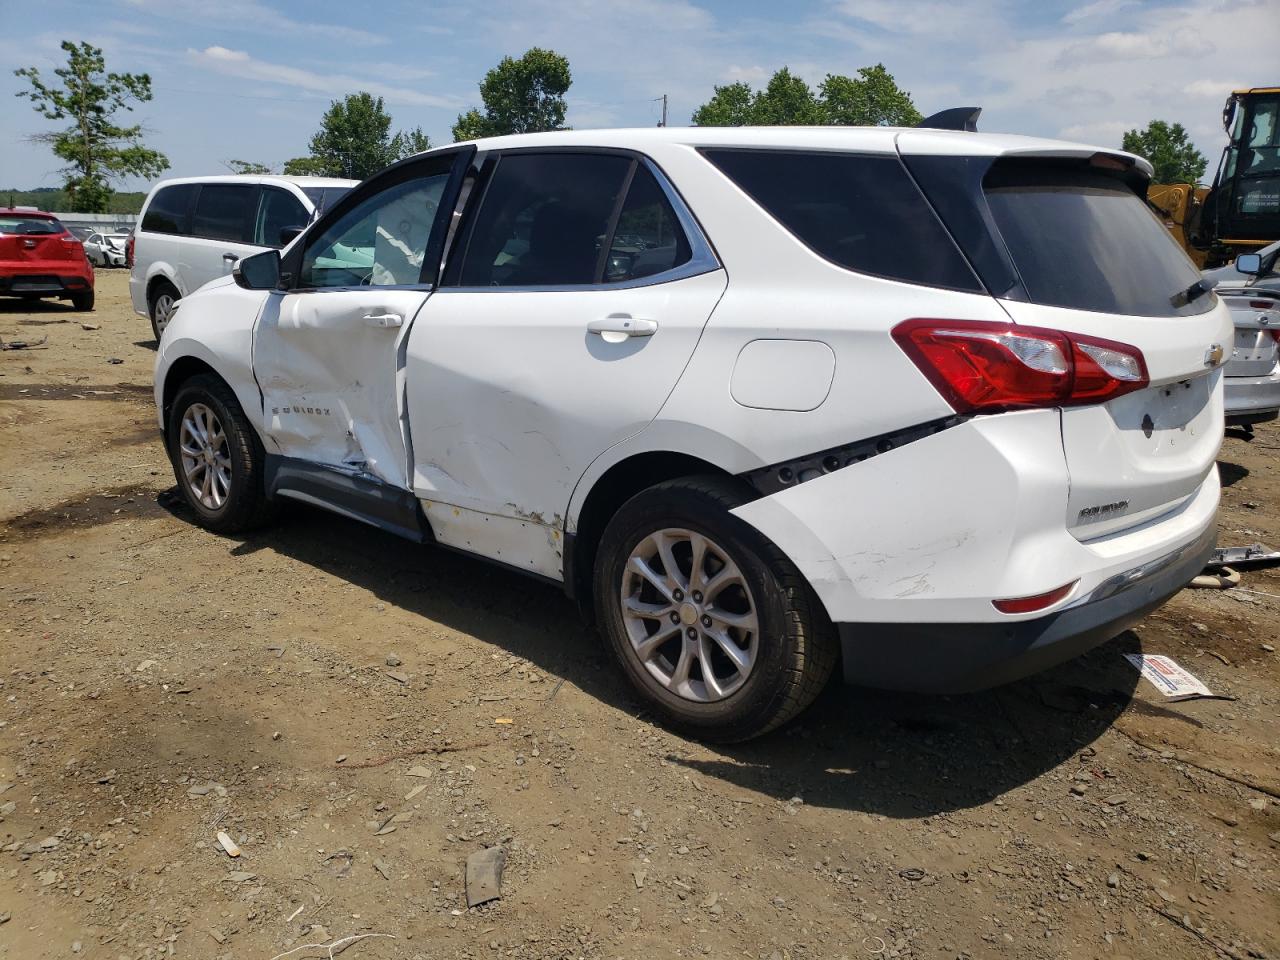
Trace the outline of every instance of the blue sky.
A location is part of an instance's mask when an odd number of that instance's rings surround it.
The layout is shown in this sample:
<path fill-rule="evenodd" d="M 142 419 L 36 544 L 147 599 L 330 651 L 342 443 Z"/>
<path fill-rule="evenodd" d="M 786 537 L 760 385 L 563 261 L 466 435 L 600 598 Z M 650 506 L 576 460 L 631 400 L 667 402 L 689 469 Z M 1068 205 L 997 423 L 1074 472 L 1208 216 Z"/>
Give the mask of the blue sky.
<path fill-rule="evenodd" d="M 782 64 L 816 84 L 827 72 L 848 73 L 882 61 L 924 112 L 970 103 L 985 107 L 979 129 L 1067 138 L 1117 146 L 1123 130 L 1159 117 L 1185 124 L 1214 167 L 1222 145 L 1219 110 L 1232 87 L 1280 84 L 1280 22 L 1273 0 L 1046 0 L 1042 2 L 915 0 L 498 0 L 484 2 L 288 0 L 0 0 L 0 187 L 59 184 L 57 159 L 25 137 L 51 127 L 13 94 L 21 85 L 12 70 L 30 64 L 49 71 L 60 62 L 61 39 L 86 40 L 105 49 L 109 70 L 151 73 L 156 98 L 135 112 L 148 131 L 147 142 L 169 156 L 173 176 L 225 172 L 222 161 L 234 158 L 277 164 L 304 152 L 329 100 L 362 88 L 384 97 L 396 127 L 422 126 L 437 143 L 446 143 L 456 114 L 479 103 L 477 82 L 502 57 L 541 44 L 569 56 L 574 76 L 568 120 L 575 128 L 650 125 L 658 120 L 657 96 L 669 94 L 671 124 L 684 124 L 717 85 L 743 79 L 760 86 Z"/>

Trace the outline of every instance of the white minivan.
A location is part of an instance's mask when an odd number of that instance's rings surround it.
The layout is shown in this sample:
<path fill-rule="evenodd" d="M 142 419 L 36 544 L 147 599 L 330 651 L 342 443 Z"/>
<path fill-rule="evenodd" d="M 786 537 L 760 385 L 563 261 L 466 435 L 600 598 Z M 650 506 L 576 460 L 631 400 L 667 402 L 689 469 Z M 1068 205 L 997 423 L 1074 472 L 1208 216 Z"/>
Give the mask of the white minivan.
<path fill-rule="evenodd" d="M 135 312 L 149 318 L 158 341 L 178 300 L 213 279 L 229 274 L 236 260 L 269 248 L 280 248 L 359 181 L 335 178 L 227 175 L 163 180 L 151 190 L 129 244 L 130 290 Z"/>

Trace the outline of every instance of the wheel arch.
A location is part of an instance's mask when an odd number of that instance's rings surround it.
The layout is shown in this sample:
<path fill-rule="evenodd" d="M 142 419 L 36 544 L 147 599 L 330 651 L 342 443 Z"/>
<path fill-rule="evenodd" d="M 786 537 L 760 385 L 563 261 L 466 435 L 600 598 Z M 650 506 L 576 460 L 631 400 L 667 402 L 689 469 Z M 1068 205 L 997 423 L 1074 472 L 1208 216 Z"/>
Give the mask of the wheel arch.
<path fill-rule="evenodd" d="M 659 483 L 690 476 L 716 476 L 735 481 L 734 474 L 723 467 L 692 454 L 668 450 L 649 450 L 629 455 L 613 463 L 592 482 L 575 513 L 573 530 L 566 538 L 564 562 L 564 587 L 567 594 L 576 600 L 587 615 L 592 611 L 591 592 L 596 553 L 600 540 L 609 521 L 623 504 L 640 492 Z"/>

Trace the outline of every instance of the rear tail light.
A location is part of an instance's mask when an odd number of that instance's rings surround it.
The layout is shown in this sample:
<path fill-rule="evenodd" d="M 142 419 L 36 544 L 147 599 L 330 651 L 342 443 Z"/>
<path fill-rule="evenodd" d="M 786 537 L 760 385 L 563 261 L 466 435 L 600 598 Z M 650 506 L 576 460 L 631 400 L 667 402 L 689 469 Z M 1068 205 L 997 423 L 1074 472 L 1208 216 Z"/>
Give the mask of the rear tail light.
<path fill-rule="evenodd" d="M 128 235 L 126 243 L 126 259 L 125 266 L 131 270 L 134 265 L 135 235 L 132 231 Z"/>
<path fill-rule="evenodd" d="M 1067 596 L 1079 581 L 1076 580 L 1055 589 L 1042 594 L 1032 596 L 999 600 L 993 600 L 992 604 L 998 611 L 1008 614 L 1015 614 L 1035 612 L 1052 606 Z"/>
<path fill-rule="evenodd" d="M 891 336 L 958 413 L 991 413 L 1006 410 L 1101 403 L 1148 386 L 1149 378 L 1141 350 L 1126 344 L 1062 331 L 987 322 L 914 319 L 896 325 Z"/>

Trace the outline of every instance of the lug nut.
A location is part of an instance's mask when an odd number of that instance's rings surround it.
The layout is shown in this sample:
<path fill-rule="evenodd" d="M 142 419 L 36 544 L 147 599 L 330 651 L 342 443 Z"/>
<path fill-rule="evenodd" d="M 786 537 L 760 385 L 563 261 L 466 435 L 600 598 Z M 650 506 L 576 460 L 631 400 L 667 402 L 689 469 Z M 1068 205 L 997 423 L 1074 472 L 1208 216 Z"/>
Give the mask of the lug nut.
<path fill-rule="evenodd" d="M 686 632 L 687 637 L 691 640 L 697 639 L 697 631 L 694 627 L 689 627 Z"/>
<path fill-rule="evenodd" d="M 673 592 L 673 597 L 676 602 L 679 602 L 683 601 L 684 597 L 683 591 L 677 588 Z"/>
<path fill-rule="evenodd" d="M 694 591 L 692 594 L 692 598 L 695 603 L 701 603 L 703 600 L 703 594 L 699 591 Z"/>
<path fill-rule="evenodd" d="M 712 619 L 707 615 L 702 615 L 701 621 L 704 627 L 710 628 L 712 625 Z"/>
<path fill-rule="evenodd" d="M 669 616 L 672 623 L 679 623 L 679 615 L 677 611 L 672 611 Z"/>

